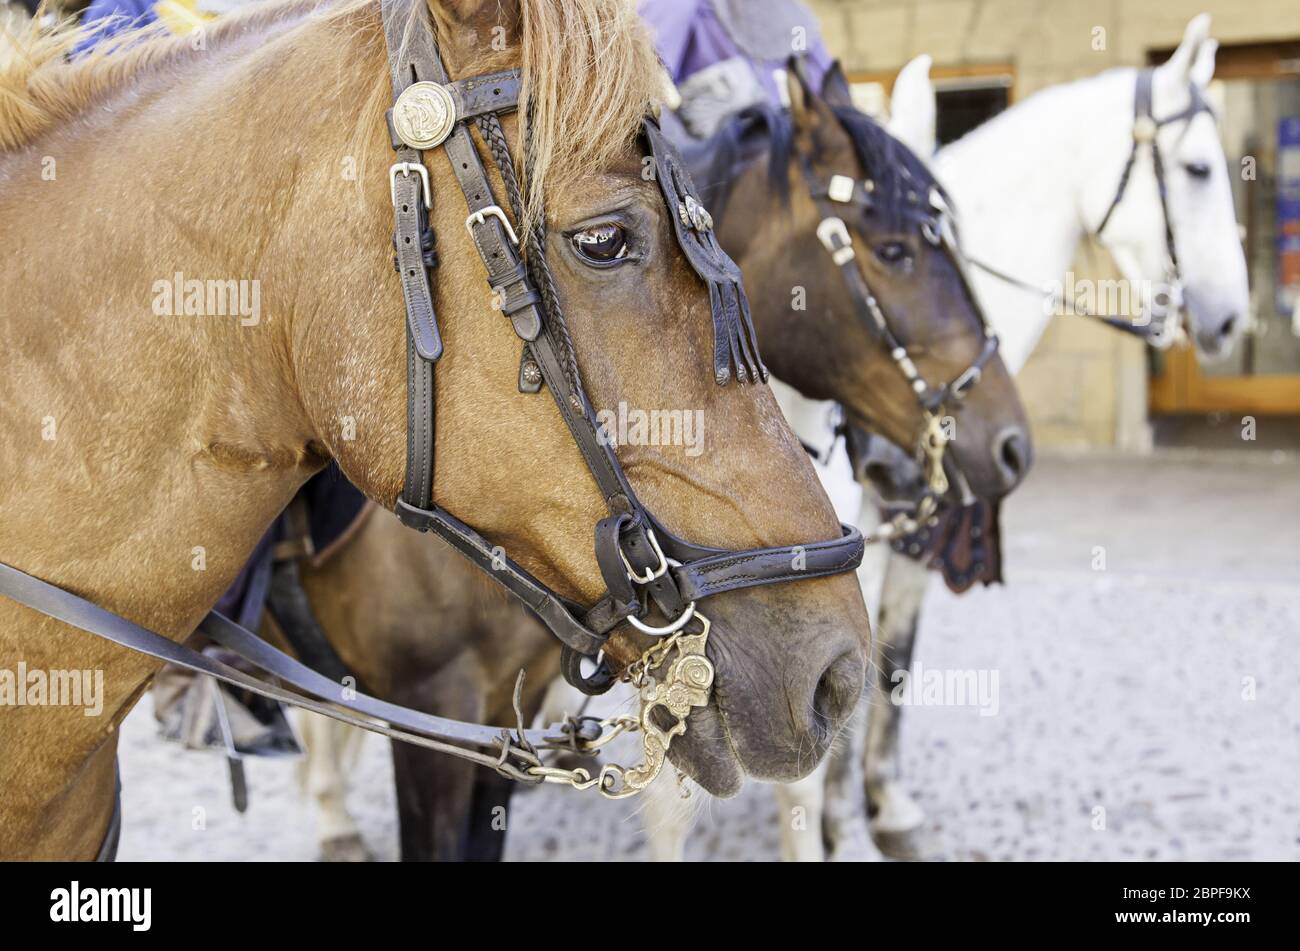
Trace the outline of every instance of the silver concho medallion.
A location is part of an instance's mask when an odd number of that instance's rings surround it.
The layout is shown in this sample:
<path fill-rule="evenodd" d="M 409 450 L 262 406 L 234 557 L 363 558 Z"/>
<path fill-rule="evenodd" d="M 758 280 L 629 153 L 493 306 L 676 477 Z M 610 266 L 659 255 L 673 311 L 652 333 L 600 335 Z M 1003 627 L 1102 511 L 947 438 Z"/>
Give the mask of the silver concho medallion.
<path fill-rule="evenodd" d="M 451 134 L 456 121 L 454 101 L 446 88 L 438 84 L 430 82 L 417 82 L 406 88 L 397 99 L 393 109 L 393 126 L 399 138 L 410 147 L 420 150 L 426 150 L 438 146 Z"/>

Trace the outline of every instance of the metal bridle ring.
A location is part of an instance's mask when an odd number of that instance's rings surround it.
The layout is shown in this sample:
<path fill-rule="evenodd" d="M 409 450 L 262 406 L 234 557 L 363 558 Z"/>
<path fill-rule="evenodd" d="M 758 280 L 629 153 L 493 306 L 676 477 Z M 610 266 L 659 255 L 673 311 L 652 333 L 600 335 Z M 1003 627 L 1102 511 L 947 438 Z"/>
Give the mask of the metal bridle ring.
<path fill-rule="evenodd" d="M 685 608 L 680 616 L 664 627 L 656 627 L 645 624 L 632 614 L 627 617 L 628 622 L 639 631 L 650 635 L 661 636 L 675 633 L 683 628 L 695 615 L 696 602 L 692 601 Z"/>

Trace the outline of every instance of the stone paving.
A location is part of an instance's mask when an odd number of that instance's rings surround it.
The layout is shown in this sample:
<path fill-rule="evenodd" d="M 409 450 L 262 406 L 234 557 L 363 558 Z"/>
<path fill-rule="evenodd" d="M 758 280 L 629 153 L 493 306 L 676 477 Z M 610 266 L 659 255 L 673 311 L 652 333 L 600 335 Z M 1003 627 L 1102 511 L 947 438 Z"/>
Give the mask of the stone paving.
<path fill-rule="evenodd" d="M 902 740 L 903 775 L 928 816 L 918 840 L 922 857 L 973 860 L 1044 859 L 1300 859 L 1300 550 L 1294 514 L 1300 510 L 1300 467 L 1291 455 L 1165 456 L 1143 460 L 1097 457 L 1044 459 L 1006 509 L 1007 585 L 955 597 L 935 584 L 928 595 L 916 654 L 922 667 L 997 671 L 998 714 L 984 717 L 972 706 L 916 706 L 905 711 Z M 310 807 L 298 797 L 292 761 L 250 762 L 251 809 L 241 817 L 232 811 L 222 758 L 185 752 L 156 739 L 147 701 L 124 724 L 122 757 L 125 819 L 121 859 L 312 859 L 317 853 Z M 510 859 L 641 860 L 648 856 L 639 806 L 545 788 L 520 794 L 511 811 L 507 854 Z M 776 859 L 779 851 L 778 808 L 770 789 L 753 783 L 734 800 L 701 802 L 686 854 L 693 859 Z M 381 859 L 396 858 L 396 827 L 387 743 L 371 736 L 366 742 L 350 801 L 370 846 Z M 838 857 L 879 859 L 864 837 Z M 1104 549 L 1105 569 L 1097 571 L 1098 546 Z"/>

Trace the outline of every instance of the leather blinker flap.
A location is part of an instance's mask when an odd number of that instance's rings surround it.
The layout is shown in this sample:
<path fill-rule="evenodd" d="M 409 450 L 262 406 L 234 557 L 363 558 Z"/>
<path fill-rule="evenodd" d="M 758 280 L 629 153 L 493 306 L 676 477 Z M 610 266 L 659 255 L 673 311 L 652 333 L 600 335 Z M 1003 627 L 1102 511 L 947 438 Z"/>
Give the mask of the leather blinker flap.
<path fill-rule="evenodd" d="M 644 124 L 644 136 L 655 167 L 655 176 L 666 204 L 678 244 L 693 270 L 708 285 L 714 328 L 714 375 L 716 384 L 725 385 L 733 374 L 741 383 L 766 381 L 769 373 L 762 361 L 739 268 L 718 243 L 712 218 L 700 200 L 680 153 L 664 135 L 653 117 L 647 117 Z"/>

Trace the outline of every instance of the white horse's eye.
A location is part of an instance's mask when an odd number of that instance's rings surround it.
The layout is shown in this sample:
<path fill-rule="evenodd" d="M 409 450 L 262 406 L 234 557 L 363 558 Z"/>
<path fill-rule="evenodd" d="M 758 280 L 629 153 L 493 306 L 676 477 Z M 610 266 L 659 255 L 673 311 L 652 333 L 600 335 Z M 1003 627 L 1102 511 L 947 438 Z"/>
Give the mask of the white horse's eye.
<path fill-rule="evenodd" d="M 1211 173 L 1211 168 L 1208 163 L 1200 162 L 1189 162 L 1184 164 L 1184 168 L 1188 175 L 1195 179 L 1201 180 L 1205 180 L 1209 178 Z"/>

